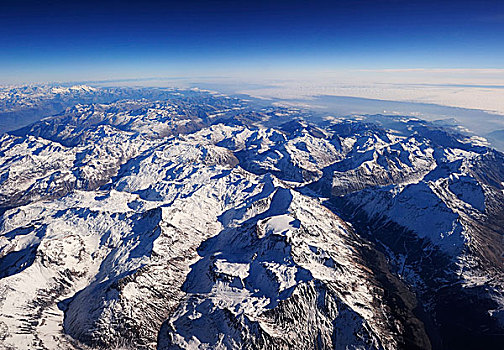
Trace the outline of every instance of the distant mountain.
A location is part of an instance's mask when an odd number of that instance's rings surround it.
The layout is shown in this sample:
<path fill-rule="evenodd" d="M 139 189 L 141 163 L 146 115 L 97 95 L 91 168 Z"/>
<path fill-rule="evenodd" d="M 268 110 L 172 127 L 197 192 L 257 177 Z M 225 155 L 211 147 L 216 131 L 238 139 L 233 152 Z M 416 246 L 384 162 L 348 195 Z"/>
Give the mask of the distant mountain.
<path fill-rule="evenodd" d="M 11 131 L 35 122 L 43 118 L 64 112 L 65 109 L 78 104 L 98 104 L 103 103 L 107 104 L 119 101 L 125 99 L 144 99 L 155 101 L 172 98 L 174 89 L 136 88 L 125 88 L 103 87 L 98 88 L 85 85 L 70 85 L 66 86 L 56 85 L 34 85 L 32 86 L 8 87 L 0 87 L 0 133 Z"/>
<path fill-rule="evenodd" d="M 450 124 L 436 124 L 409 117 L 374 115 L 345 118 L 315 118 L 307 111 L 278 106 L 262 107 L 248 101 L 199 90 L 148 89 L 98 90 L 80 86 L 64 88 L 43 88 L 53 94 L 108 96 L 115 102 L 76 102 L 62 112 L 0 137 L 0 349 L 469 349 L 498 348 L 504 341 L 504 154 L 487 147 L 480 139 L 461 134 Z M 25 92 L 24 101 L 35 99 L 36 90 Z"/>

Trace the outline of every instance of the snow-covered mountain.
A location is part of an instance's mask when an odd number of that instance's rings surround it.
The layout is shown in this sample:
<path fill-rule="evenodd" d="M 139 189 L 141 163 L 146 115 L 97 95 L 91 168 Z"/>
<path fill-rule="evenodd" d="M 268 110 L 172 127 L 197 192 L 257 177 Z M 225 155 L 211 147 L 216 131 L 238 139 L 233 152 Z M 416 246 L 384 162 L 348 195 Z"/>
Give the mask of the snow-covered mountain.
<path fill-rule="evenodd" d="M 262 107 L 248 101 L 199 90 L 155 90 L 150 98 L 128 98 L 109 103 L 75 104 L 59 114 L 0 137 L 0 349 L 418 349 L 491 348 L 502 344 L 504 329 L 504 208 L 504 155 L 486 146 L 480 139 L 413 118 L 376 115 L 347 118 L 321 117 L 297 109 L 277 106 Z M 76 86 L 50 93 L 101 93 L 96 89 Z"/>
<path fill-rule="evenodd" d="M 171 99 L 181 95 L 175 90 L 167 88 L 129 88 L 123 87 L 119 88 L 113 87 L 93 87 L 86 85 L 70 85 L 40 85 L 0 87 L 0 133 L 11 131 L 35 122 L 45 117 L 61 113 L 67 108 L 80 104 L 98 104 L 103 103 L 108 104 L 126 99 L 156 101 Z M 187 99 L 191 99 L 191 91 L 187 91 L 184 95 Z"/>

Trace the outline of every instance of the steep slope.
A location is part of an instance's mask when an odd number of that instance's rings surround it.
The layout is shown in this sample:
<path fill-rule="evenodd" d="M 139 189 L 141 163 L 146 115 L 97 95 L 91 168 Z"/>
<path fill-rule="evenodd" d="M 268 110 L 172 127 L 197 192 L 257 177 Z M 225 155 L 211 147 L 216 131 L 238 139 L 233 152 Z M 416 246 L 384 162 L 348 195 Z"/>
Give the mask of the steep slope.
<path fill-rule="evenodd" d="M 159 349 L 200 347 L 207 348 L 219 347 L 260 349 L 267 348 L 344 348 L 351 344 L 352 348 L 396 348 L 403 340 L 399 331 L 386 315 L 391 311 L 379 307 L 383 291 L 358 252 L 361 247 L 351 229 L 342 221 L 316 202 L 288 189 L 278 188 L 270 195 L 261 199 L 262 210 L 257 213 L 257 202 L 248 207 L 237 220 L 224 212 L 225 221 L 233 221 L 216 236 L 206 242 L 198 252 L 202 257 L 192 268 L 182 288 L 187 295 L 161 330 Z"/>

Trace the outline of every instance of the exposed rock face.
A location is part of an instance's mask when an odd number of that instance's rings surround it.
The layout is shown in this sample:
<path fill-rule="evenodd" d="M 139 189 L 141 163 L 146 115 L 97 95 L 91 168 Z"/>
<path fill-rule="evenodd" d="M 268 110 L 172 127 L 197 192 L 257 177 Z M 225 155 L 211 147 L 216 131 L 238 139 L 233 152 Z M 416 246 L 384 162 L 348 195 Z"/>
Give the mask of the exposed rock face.
<path fill-rule="evenodd" d="M 126 100 L 108 104 L 80 105 L 0 138 L 0 348 L 61 349 L 127 348 L 142 349 L 293 349 L 409 349 L 489 347 L 499 345 L 504 325 L 503 237 L 504 231 L 504 156 L 454 131 L 435 127 L 417 119 L 377 116 L 332 119 L 314 126 L 306 112 L 280 107 L 257 108 L 244 101 L 202 91 L 168 91 L 160 101 Z"/>

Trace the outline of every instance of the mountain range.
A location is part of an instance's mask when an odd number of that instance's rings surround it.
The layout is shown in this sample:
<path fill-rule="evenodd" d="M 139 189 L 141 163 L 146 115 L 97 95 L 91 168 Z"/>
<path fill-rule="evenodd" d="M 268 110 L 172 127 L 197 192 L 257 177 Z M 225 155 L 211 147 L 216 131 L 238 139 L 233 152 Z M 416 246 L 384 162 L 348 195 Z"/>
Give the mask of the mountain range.
<path fill-rule="evenodd" d="M 457 126 L 437 124 L 406 116 L 364 115 L 347 117 L 320 115 L 307 110 L 234 97 L 203 90 L 111 88 L 77 87 L 29 87 L 5 90 L 0 100 L 1 113 L 31 110 L 30 118 L 62 111 L 0 136 L 0 349 L 484 349 L 499 348 L 504 342 L 504 154 L 489 147 L 482 138 L 465 134 Z"/>

